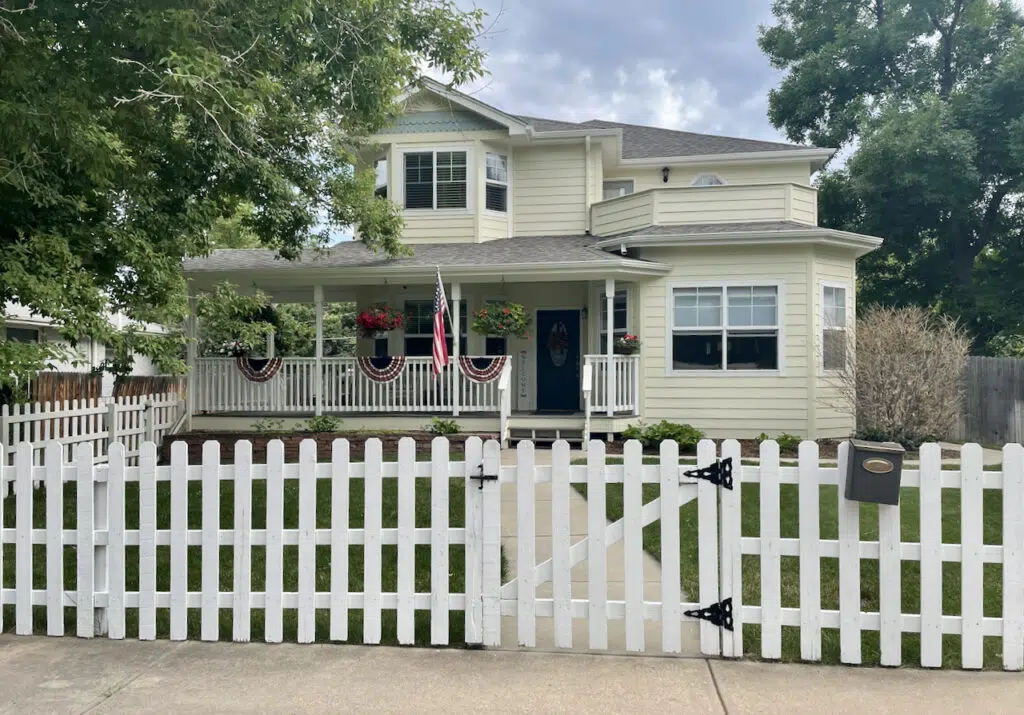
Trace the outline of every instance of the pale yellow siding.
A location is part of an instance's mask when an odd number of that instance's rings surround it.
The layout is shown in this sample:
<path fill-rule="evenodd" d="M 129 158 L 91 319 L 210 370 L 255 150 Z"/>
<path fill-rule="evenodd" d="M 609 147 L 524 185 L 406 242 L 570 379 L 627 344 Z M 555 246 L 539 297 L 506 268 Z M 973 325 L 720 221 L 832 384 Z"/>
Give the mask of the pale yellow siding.
<path fill-rule="evenodd" d="M 582 143 L 518 149 L 514 152 L 513 210 L 514 234 L 520 236 L 563 235 L 582 234 L 585 229 L 585 173 L 584 150 Z"/>
<path fill-rule="evenodd" d="M 849 343 L 852 347 L 854 334 L 855 314 L 856 259 L 848 252 L 820 248 L 816 250 L 814 264 L 815 276 L 814 305 L 811 315 L 814 327 L 815 367 L 817 385 L 815 405 L 816 411 L 817 430 L 820 436 L 839 438 L 849 436 L 855 430 L 855 418 L 853 406 L 842 396 L 838 378 L 833 374 L 824 374 L 821 368 L 822 350 L 821 323 L 822 309 L 821 304 L 823 283 L 844 284 L 847 288 L 847 324 L 849 332 Z"/>
<path fill-rule="evenodd" d="M 508 217 L 492 212 L 483 211 L 480 216 L 480 226 L 479 233 L 481 241 L 488 241 L 508 238 Z"/>
<path fill-rule="evenodd" d="M 691 423 L 716 438 L 752 438 L 763 432 L 775 433 L 788 432 L 803 436 L 808 434 L 808 372 L 813 362 L 809 359 L 807 285 L 812 249 L 800 247 L 724 247 L 693 249 L 651 249 L 643 252 L 643 257 L 675 266 L 670 276 L 639 284 L 638 291 L 640 299 L 644 403 L 643 412 L 645 421 L 667 420 Z M 764 375 L 716 373 L 671 373 L 668 349 L 669 291 L 673 283 L 748 282 L 761 281 L 780 283 L 780 307 L 782 322 L 780 353 L 782 365 L 779 372 Z"/>
<path fill-rule="evenodd" d="M 471 213 L 458 216 L 446 215 L 425 215 L 431 212 L 423 212 L 423 216 L 405 212 L 405 226 L 402 236 L 403 241 L 413 245 L 421 243 L 472 243 L 477 241 L 475 218 Z"/>
<path fill-rule="evenodd" d="M 754 184 L 793 183 L 810 186 L 811 176 L 810 163 L 790 162 L 782 162 L 775 164 L 723 165 L 688 166 L 684 168 L 677 167 L 671 170 L 668 183 L 664 183 L 661 168 L 650 168 L 636 169 L 624 167 L 606 167 L 606 178 L 634 178 L 636 191 L 667 186 L 690 186 L 698 175 L 707 173 L 719 175 L 727 184 Z"/>
<path fill-rule="evenodd" d="M 592 212 L 593 221 L 592 230 L 595 235 L 605 236 L 612 235 L 652 225 L 655 217 L 654 210 L 655 192 L 649 191 L 610 199 L 594 208 Z"/>
<path fill-rule="evenodd" d="M 789 217 L 793 220 L 817 226 L 817 192 L 814 190 L 791 186 L 790 189 L 790 204 Z"/>

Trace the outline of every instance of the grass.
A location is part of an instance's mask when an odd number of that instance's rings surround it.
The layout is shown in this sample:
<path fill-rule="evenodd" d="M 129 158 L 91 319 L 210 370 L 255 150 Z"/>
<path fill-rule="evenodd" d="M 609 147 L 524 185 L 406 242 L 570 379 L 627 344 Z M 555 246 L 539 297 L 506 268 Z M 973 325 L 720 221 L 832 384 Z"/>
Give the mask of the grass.
<path fill-rule="evenodd" d="M 681 508 L 680 521 L 681 543 L 681 583 L 686 593 L 696 598 L 698 575 L 697 502 L 693 501 Z M 920 534 L 920 509 L 918 488 L 901 489 L 901 537 L 903 542 L 918 542 Z M 1002 544 L 1002 493 L 996 490 L 984 490 L 984 544 Z M 942 489 L 942 535 L 944 543 L 959 543 L 960 523 L 960 489 Z M 907 614 L 920 613 L 920 567 L 917 561 L 903 561 L 901 578 L 902 612 Z M 1000 617 L 1002 608 L 1002 564 L 984 564 L 984 616 Z M 797 485 L 780 485 L 781 537 L 798 538 L 799 509 Z M 759 484 L 742 484 L 742 535 L 749 537 L 760 536 Z M 863 612 L 879 611 L 879 572 L 877 560 L 861 559 L 861 599 Z M 836 485 L 820 486 L 820 533 L 822 539 L 836 539 L 838 498 Z M 949 615 L 960 615 L 961 568 L 959 563 L 943 563 L 943 613 Z M 783 607 L 799 607 L 799 558 L 781 557 L 781 598 Z M 821 604 L 823 609 L 838 610 L 838 558 L 821 558 Z M 743 600 L 746 605 L 760 604 L 760 556 L 744 555 L 743 560 Z M 863 540 L 878 540 L 878 505 L 861 504 L 860 535 Z M 798 627 L 782 627 L 782 657 L 784 661 L 800 661 L 800 640 Z M 943 638 L 943 665 L 950 668 L 961 667 L 960 636 L 946 634 Z M 822 659 L 826 662 L 839 663 L 839 630 L 822 629 Z M 880 657 L 878 632 L 864 631 L 862 635 L 862 655 L 864 664 L 878 664 Z M 616 520 L 623 517 L 623 490 L 621 484 L 607 485 L 607 510 L 609 519 Z M 920 664 L 920 638 L 918 634 L 902 634 L 903 664 Z M 987 636 L 984 640 L 984 664 L 986 668 L 1001 668 L 1001 639 Z M 760 625 L 746 624 L 744 628 L 744 652 L 756 658 L 761 652 Z M 643 547 L 656 558 L 660 557 L 660 521 L 646 526 L 643 532 Z M 648 503 L 659 496 L 660 488 L 657 484 L 643 484 L 643 502 Z M 575 485 L 585 497 L 587 485 Z"/>
<path fill-rule="evenodd" d="M 415 592 L 430 593 L 431 545 L 415 545 Z M 415 526 L 430 527 L 431 486 L 429 477 L 416 480 Z M 464 526 L 464 479 L 450 479 L 449 504 L 449 526 L 455 528 Z M 464 545 L 449 546 L 449 592 L 464 592 Z M 353 478 L 350 482 L 350 528 L 361 528 L 365 517 L 364 480 Z M 397 545 L 382 546 L 382 588 L 385 593 L 397 590 Z M 397 527 L 397 479 L 383 479 L 383 527 Z M 317 480 L 316 528 L 330 528 L 331 481 Z M 252 528 L 261 530 L 266 524 L 266 482 L 252 481 Z M 298 482 L 291 479 L 285 481 L 284 520 L 286 530 L 298 527 Z M 284 546 L 284 591 L 298 591 L 298 546 Z M 330 546 L 316 546 L 316 591 L 330 591 Z M 188 529 L 201 529 L 202 484 L 193 480 L 188 489 Z M 220 528 L 231 529 L 234 522 L 234 482 L 221 482 Z M 363 546 L 350 546 L 350 592 L 360 592 L 363 586 Z M 220 551 L 220 592 L 233 591 L 233 546 L 221 546 Z M 157 529 L 170 529 L 170 483 L 159 482 L 157 500 Z M 188 546 L 188 591 L 197 592 L 201 589 L 201 546 Z M 265 547 L 255 545 L 252 549 L 252 592 L 265 590 Z M 157 551 L 157 590 L 170 590 L 170 546 L 158 546 Z M 138 529 L 139 498 L 137 482 L 126 484 L 126 529 Z M 126 590 L 137 591 L 139 582 L 139 547 L 130 545 L 126 549 Z M 33 588 L 45 588 L 46 558 L 45 545 L 33 546 Z M 75 529 L 76 520 L 75 483 L 67 483 L 64 495 L 64 529 Z M 74 591 L 76 587 L 76 548 L 64 547 L 64 589 Z M 4 544 L 3 572 L 0 581 L 7 588 L 14 588 L 15 544 Z M 430 612 L 415 612 L 415 643 L 425 645 L 430 643 Z M 397 644 L 396 612 L 385 610 L 382 615 L 382 644 Z M 464 643 L 464 623 L 462 611 L 450 612 L 449 639 L 452 644 Z M 45 527 L 45 488 L 34 491 L 33 522 L 35 528 Z M 362 611 L 349 609 L 349 642 L 362 643 Z M 316 641 L 329 640 L 329 613 L 325 608 L 316 610 Z M 284 610 L 284 639 L 293 642 L 297 636 L 297 613 L 293 608 Z M 264 635 L 264 614 L 262 609 L 252 609 L 251 640 L 260 642 Z M 232 639 L 232 610 L 220 609 L 220 639 Z M 200 609 L 188 609 L 188 638 L 200 638 Z M 169 637 L 169 609 L 157 609 L 157 635 L 162 638 Z M 15 498 L 4 499 L 4 527 L 15 526 Z M 34 625 L 37 633 L 46 633 L 45 606 L 34 607 Z M 127 610 L 127 637 L 138 637 L 137 609 Z M 65 632 L 75 633 L 75 608 L 65 608 Z M 13 630 L 14 605 L 4 605 L 4 625 Z"/>

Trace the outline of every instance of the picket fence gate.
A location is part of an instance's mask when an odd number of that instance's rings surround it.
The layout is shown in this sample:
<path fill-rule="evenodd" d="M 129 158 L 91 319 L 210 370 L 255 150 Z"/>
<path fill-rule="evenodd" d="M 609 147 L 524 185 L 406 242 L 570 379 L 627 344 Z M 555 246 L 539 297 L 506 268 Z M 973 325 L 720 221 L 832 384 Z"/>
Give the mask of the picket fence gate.
<path fill-rule="evenodd" d="M 382 612 L 396 611 L 398 644 L 416 642 L 416 611 L 430 612 L 430 644 L 448 645 L 450 612 L 463 611 L 466 644 L 516 645 L 502 641 L 502 619 L 512 619 L 519 646 L 536 647 L 538 623 L 552 627 L 556 648 L 609 649 L 608 623 L 623 621 L 627 651 L 646 652 L 645 622 L 660 622 L 660 652 L 682 653 L 684 623 L 699 621 L 699 652 L 736 658 L 744 655 L 743 624 L 760 625 L 760 648 L 745 654 L 783 658 L 782 627 L 799 627 L 799 660 L 821 661 L 823 630 L 838 629 L 842 663 L 862 663 L 862 631 L 878 631 L 881 665 L 901 665 L 903 633 L 919 634 L 922 667 L 943 665 L 943 635 L 959 635 L 963 669 L 982 668 L 984 637 L 1001 637 L 1003 669 L 1024 669 L 1024 446 L 1006 445 L 1001 471 L 985 471 L 979 445 L 964 445 L 959 468 L 943 469 L 938 445 L 923 445 L 918 466 L 902 471 L 903 491 L 919 490 L 920 538 L 912 543 L 901 541 L 900 507 L 878 506 L 878 540 L 860 538 L 860 505 L 841 496 L 848 449 L 842 444 L 836 466 L 822 466 L 815 443 L 802 443 L 797 466 L 783 466 L 775 441 L 762 443 L 757 464 L 742 464 L 739 442 L 699 443 L 696 465 L 681 462 L 675 442 L 663 443 L 656 464 L 646 464 L 639 443 L 627 442 L 621 464 L 610 463 L 603 442 L 590 442 L 585 464 L 572 464 L 567 442 L 555 443 L 550 466 L 537 464 L 534 445 L 519 443 L 516 464 L 503 466 L 498 441 L 466 440 L 464 459 L 450 459 L 448 440 L 439 437 L 431 444 L 430 461 L 417 461 L 414 440 L 401 439 L 396 461 L 385 461 L 380 440 L 367 440 L 363 462 L 351 460 L 348 441 L 334 441 L 329 462 L 318 462 L 315 441 L 302 442 L 297 463 L 286 462 L 282 441 L 270 441 L 265 464 L 254 464 L 249 441 L 235 443 L 233 464 L 221 464 L 219 443 L 204 444 L 202 463 L 190 465 L 184 443 L 172 444 L 170 465 L 158 465 L 155 444 L 143 444 L 138 466 L 128 465 L 123 445 L 111 444 L 109 465 L 95 465 L 90 442 L 78 444 L 74 462 L 64 462 L 60 443 L 47 443 L 45 466 L 32 465 L 33 445 L 18 444 L 14 467 L 0 466 L 0 484 L 14 482 L 14 524 L 4 524 L 6 489 L 0 488 L 0 575 L 6 559 L 14 558 L 14 583 L 0 582 L 0 605 L 14 605 L 16 634 L 33 633 L 33 606 L 45 606 L 46 633 L 64 635 L 64 608 L 75 608 L 77 636 L 125 638 L 126 611 L 137 609 L 139 638 L 157 638 L 157 610 L 168 610 L 170 639 L 188 638 L 188 609 L 199 609 L 201 640 L 221 639 L 219 609 L 231 610 L 231 639 L 250 641 L 253 609 L 264 611 L 266 642 L 282 641 L 284 611 L 296 611 L 298 642 L 317 640 L 317 612 L 329 614 L 328 641 L 349 641 L 349 611 L 362 611 L 364 643 L 382 642 Z M 648 599 L 643 580 L 644 527 L 659 529 L 661 597 Z M 537 491 L 551 488 L 551 559 L 538 560 Z M 920 562 L 920 612 L 903 613 L 901 562 Z M 984 542 L 985 489 L 1001 492 L 1002 544 Z M 943 563 L 961 563 L 960 614 L 943 612 Z M 942 542 L 943 489 L 959 490 L 959 543 Z M 607 549 L 623 544 L 624 598 L 608 598 Z M 861 560 L 878 561 L 878 612 L 863 610 Z M 822 608 L 822 559 L 838 560 L 838 608 Z M 586 486 L 586 537 L 575 541 L 568 522 L 575 486 Z M 1000 616 L 985 614 L 986 563 L 1000 565 Z M 838 539 L 820 538 L 821 495 L 835 491 Z M 416 545 L 430 545 L 429 590 L 417 592 Z M 758 561 L 759 598 L 744 602 L 744 557 Z M 515 529 L 501 530 L 501 485 L 516 493 Z M 462 526 L 450 524 L 450 479 L 459 479 L 465 503 Z M 798 537 L 784 537 L 783 504 L 796 488 Z M 262 481 L 266 488 L 266 527 L 254 529 L 253 486 Z M 350 483 L 363 480 L 362 528 L 351 527 Z M 189 483 L 201 484 L 201 527 L 188 528 Z M 430 480 L 430 524 L 416 518 L 417 481 Z M 138 483 L 138 528 L 126 528 L 126 484 Z M 361 590 L 349 589 L 351 548 L 361 549 L 364 564 Z M 285 591 L 286 546 L 297 547 L 297 589 Z M 127 590 L 126 547 L 138 547 L 138 589 Z M 516 573 L 502 575 L 502 538 L 515 538 Z M 752 489 L 758 494 L 757 535 L 752 535 L 742 508 Z M 158 548 L 169 547 L 169 589 L 158 591 Z M 221 524 L 221 485 L 233 482 L 232 524 Z M 265 553 L 265 589 L 253 589 L 254 546 Z M 587 598 L 573 594 L 572 567 L 587 563 Z M 201 549 L 199 588 L 189 587 L 188 548 Z M 231 591 L 221 591 L 222 547 L 230 547 Z M 65 488 L 76 494 L 75 528 L 64 525 Z M 798 579 L 799 604 L 783 607 L 785 578 Z M 384 526 L 386 493 L 396 494 L 395 526 Z M 32 525 L 33 499 L 45 499 L 44 528 Z M 316 547 L 330 550 L 328 571 L 318 579 Z M 587 643 L 573 642 L 573 620 L 587 620 Z M 169 482 L 168 514 L 158 511 L 158 485 Z M 64 585 L 64 557 L 75 558 L 75 585 Z M 288 494 L 294 499 L 297 528 L 284 528 Z M 464 592 L 451 592 L 451 572 L 464 568 Z M 32 575 L 35 546 L 45 555 L 45 574 Z M 696 563 L 680 555 L 686 539 L 696 540 Z M 786 576 L 782 558 L 799 560 L 799 576 Z M 384 591 L 382 574 L 396 570 L 395 591 Z M 330 483 L 330 500 L 317 501 L 319 481 Z M 451 562 L 451 545 L 464 546 L 464 563 Z M 551 582 L 551 597 L 538 597 L 538 586 Z M 613 500 L 622 504 L 610 522 L 606 510 Z M 696 528 L 682 534 L 683 513 Z M 724 463 L 732 466 L 732 481 L 722 478 Z M 679 510 L 694 501 L 695 513 Z M 40 479 L 46 492 L 31 488 Z"/>

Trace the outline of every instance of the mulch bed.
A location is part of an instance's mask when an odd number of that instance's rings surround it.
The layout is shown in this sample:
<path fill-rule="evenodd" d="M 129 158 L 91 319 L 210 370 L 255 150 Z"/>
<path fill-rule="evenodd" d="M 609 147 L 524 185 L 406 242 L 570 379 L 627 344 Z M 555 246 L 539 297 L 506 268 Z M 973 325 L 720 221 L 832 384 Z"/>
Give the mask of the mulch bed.
<path fill-rule="evenodd" d="M 330 461 L 333 441 L 340 438 L 348 439 L 350 443 L 350 459 L 363 460 L 366 440 L 372 437 L 381 438 L 384 455 L 393 455 L 397 453 L 399 440 L 409 436 L 416 441 L 418 455 L 429 454 L 434 435 L 424 432 L 416 432 L 389 434 L 373 434 L 362 432 L 310 433 L 305 432 L 273 433 L 231 432 L 192 432 L 175 435 L 163 442 L 160 452 L 161 463 L 169 463 L 172 443 L 182 441 L 188 445 L 190 463 L 197 464 L 201 462 L 204 442 L 219 441 L 222 464 L 233 462 L 234 446 L 239 439 L 252 442 L 254 463 L 262 463 L 266 461 L 267 444 L 272 440 L 278 439 L 284 442 L 285 462 L 294 462 L 298 460 L 300 443 L 308 438 L 317 442 L 318 461 Z M 447 436 L 452 451 L 463 451 L 465 442 L 471 435 L 456 434 Z M 484 439 L 497 438 L 492 434 L 477 435 Z"/>

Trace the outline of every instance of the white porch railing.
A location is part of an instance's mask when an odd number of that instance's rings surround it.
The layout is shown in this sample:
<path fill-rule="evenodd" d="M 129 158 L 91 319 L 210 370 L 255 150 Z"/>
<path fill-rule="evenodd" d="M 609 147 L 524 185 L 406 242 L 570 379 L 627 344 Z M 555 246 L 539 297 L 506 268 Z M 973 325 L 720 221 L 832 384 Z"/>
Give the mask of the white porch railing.
<path fill-rule="evenodd" d="M 585 355 L 584 368 L 590 366 L 592 371 L 591 393 L 588 413 L 620 414 L 639 415 L 640 378 L 640 355 L 613 355 L 611 363 L 611 379 L 609 379 L 609 364 L 607 355 Z"/>
<path fill-rule="evenodd" d="M 322 358 L 322 411 L 326 413 L 477 412 L 500 412 L 499 380 L 486 383 L 473 382 L 452 363 L 437 379 L 433 374 L 430 357 L 408 357 L 400 374 L 391 382 L 378 382 L 367 377 L 360 369 L 354 357 Z M 283 358 L 281 370 L 267 382 L 252 382 L 239 371 L 234 358 L 201 358 L 196 361 L 193 381 L 195 392 L 195 413 L 253 412 L 258 413 L 311 413 L 317 410 L 316 381 L 316 358 Z"/>

